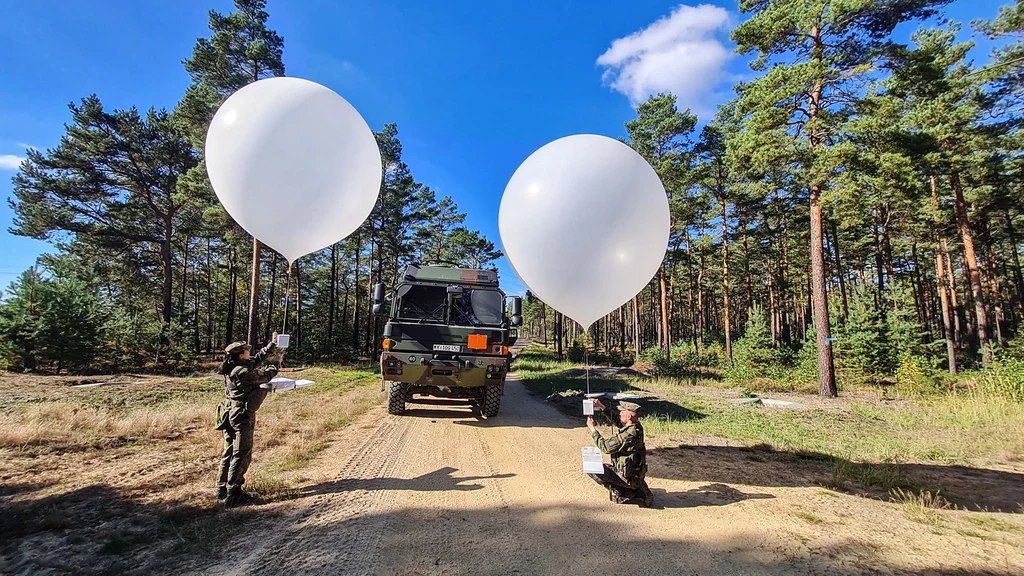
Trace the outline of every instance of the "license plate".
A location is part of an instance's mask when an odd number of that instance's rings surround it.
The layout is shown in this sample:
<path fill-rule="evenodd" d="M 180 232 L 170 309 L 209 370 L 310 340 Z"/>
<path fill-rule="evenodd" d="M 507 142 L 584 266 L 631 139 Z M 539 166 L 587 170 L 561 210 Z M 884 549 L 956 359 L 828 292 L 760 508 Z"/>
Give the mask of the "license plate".
<path fill-rule="evenodd" d="M 437 345 L 433 345 L 433 351 L 452 352 L 461 352 L 461 346 L 457 345 Z"/>

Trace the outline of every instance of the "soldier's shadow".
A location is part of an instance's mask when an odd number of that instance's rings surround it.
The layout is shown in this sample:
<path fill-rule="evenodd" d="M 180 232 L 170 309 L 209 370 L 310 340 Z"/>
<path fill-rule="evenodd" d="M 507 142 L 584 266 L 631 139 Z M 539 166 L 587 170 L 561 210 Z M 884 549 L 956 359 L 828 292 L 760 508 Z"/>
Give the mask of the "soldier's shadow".
<path fill-rule="evenodd" d="M 514 473 L 507 473 L 488 476 L 471 476 L 457 477 L 453 474 L 459 470 L 451 467 L 444 467 L 434 471 L 411 478 L 394 478 L 390 477 L 343 479 L 299 489 L 299 497 L 321 494 L 326 494 L 343 492 L 388 490 L 435 491 L 470 491 L 483 489 L 484 485 L 474 481 L 493 479 L 500 479 L 514 477 Z"/>
<path fill-rule="evenodd" d="M 722 483 L 711 483 L 683 492 L 671 492 L 658 488 L 652 488 L 655 497 L 653 508 L 660 509 L 705 507 L 710 506 L 723 506 L 746 500 L 757 499 L 774 499 L 775 495 L 764 493 L 746 493 Z"/>

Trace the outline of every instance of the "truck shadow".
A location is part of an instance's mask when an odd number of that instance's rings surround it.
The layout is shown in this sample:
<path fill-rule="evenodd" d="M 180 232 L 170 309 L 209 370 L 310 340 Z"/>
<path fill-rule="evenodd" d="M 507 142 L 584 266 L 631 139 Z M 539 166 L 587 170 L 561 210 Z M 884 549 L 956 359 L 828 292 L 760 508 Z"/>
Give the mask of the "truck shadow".
<path fill-rule="evenodd" d="M 301 497 L 313 495 L 363 490 L 370 491 L 378 490 L 417 491 L 471 491 L 483 489 L 485 485 L 473 482 L 481 480 L 510 478 L 516 475 L 512 473 L 506 473 L 487 476 L 477 476 L 457 477 L 453 474 L 459 470 L 451 467 L 444 467 L 432 472 L 408 479 L 387 477 L 375 478 L 342 479 L 300 489 L 298 495 Z"/>

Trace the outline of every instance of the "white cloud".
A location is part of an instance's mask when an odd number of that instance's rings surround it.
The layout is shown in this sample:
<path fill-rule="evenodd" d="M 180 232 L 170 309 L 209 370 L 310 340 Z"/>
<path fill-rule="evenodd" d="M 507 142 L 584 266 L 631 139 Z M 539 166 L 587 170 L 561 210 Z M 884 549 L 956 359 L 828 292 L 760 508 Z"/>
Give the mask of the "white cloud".
<path fill-rule="evenodd" d="M 698 112 L 709 112 L 713 107 L 709 99 L 716 95 L 722 82 L 732 78 L 723 70 L 735 53 L 722 42 L 733 23 L 728 11 L 720 7 L 705 4 L 696 6 L 679 5 L 669 14 L 646 27 L 625 37 L 614 40 L 608 50 L 597 59 L 597 64 L 605 68 L 603 79 L 611 88 L 627 96 L 634 107 L 651 95 L 661 92 L 670 92 L 676 95 L 681 108 L 689 107 Z"/>
<path fill-rule="evenodd" d="M 39 148 L 33 145 L 20 142 L 15 143 L 20 147 L 26 149 L 32 149 L 36 150 Z"/>
<path fill-rule="evenodd" d="M 6 155 L 0 155 L 0 170 L 16 170 L 25 159 L 26 158 L 8 154 Z"/>

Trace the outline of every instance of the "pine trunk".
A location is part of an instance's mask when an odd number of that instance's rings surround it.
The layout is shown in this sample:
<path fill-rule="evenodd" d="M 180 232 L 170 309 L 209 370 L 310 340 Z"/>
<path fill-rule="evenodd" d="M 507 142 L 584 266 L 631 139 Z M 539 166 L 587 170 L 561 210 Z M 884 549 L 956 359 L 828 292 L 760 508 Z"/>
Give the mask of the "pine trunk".
<path fill-rule="evenodd" d="M 723 325 L 724 329 L 726 353 L 730 363 L 732 360 L 732 345 L 730 329 L 729 286 L 729 249 L 727 215 L 727 205 L 724 196 L 720 194 L 719 197 L 722 213 L 722 247 L 723 269 Z"/>
<path fill-rule="evenodd" d="M 968 270 L 972 297 L 974 305 L 978 343 L 981 350 L 983 366 L 989 366 L 991 362 L 991 351 L 988 345 L 988 320 L 984 302 L 982 281 L 975 250 L 973 234 L 969 222 L 959 173 L 954 171 L 950 176 L 954 195 L 954 209 L 959 230 L 962 238 L 965 263 Z"/>
<path fill-rule="evenodd" d="M 229 282 L 228 307 L 225 322 L 225 346 L 233 342 L 234 335 L 233 334 L 237 304 L 237 276 L 236 254 L 234 246 L 229 249 L 228 268 Z"/>
<path fill-rule="evenodd" d="M 357 237 L 355 243 L 355 259 L 354 280 L 352 286 L 352 290 L 354 293 L 354 300 L 353 319 L 352 323 L 353 327 L 352 334 L 352 351 L 354 356 L 358 357 L 360 349 L 360 326 L 359 322 L 360 310 L 359 279 L 361 247 L 360 237 Z"/>
<path fill-rule="evenodd" d="M 660 327 L 660 332 L 663 349 L 666 360 L 670 355 L 670 345 L 671 347 L 667 303 L 667 290 L 665 268 L 664 261 L 659 270 L 660 316 L 661 320 Z"/>
<path fill-rule="evenodd" d="M 296 347 L 300 351 L 302 348 L 303 335 L 302 326 L 302 290 L 300 266 L 296 261 L 295 268 L 296 296 L 296 319 L 295 323 Z"/>
<path fill-rule="evenodd" d="M 836 270 L 841 295 L 842 309 L 842 315 L 844 322 L 848 317 L 848 301 L 845 283 L 845 275 L 842 266 L 838 237 L 837 227 L 834 221 L 830 221 L 830 226 L 832 234 L 832 246 L 835 254 Z"/>
<path fill-rule="evenodd" d="M 250 297 L 248 314 L 247 337 L 247 344 L 254 345 L 256 334 L 258 327 L 258 319 L 257 310 L 259 297 L 260 283 L 260 241 L 253 237 L 253 248 L 251 272 L 250 293 Z"/>
<path fill-rule="evenodd" d="M 331 259 L 329 290 L 328 312 L 326 336 L 326 340 L 328 348 L 332 347 L 334 340 L 334 329 L 337 306 L 337 299 L 336 295 L 337 289 L 337 242 L 331 245 L 330 253 Z"/>
<path fill-rule="evenodd" d="M 264 336 L 264 342 L 269 342 L 271 338 L 271 333 L 273 329 L 273 324 L 272 317 L 275 304 L 275 294 L 277 274 L 278 256 L 277 252 L 275 251 L 272 258 L 270 286 L 267 308 Z"/>
<path fill-rule="evenodd" d="M 811 187 L 810 198 L 810 221 L 811 231 L 810 235 L 811 281 L 811 300 L 813 320 L 817 338 L 819 373 L 819 394 L 824 397 L 836 397 L 837 393 L 828 314 L 827 297 L 825 289 L 822 223 L 822 210 L 820 204 L 820 185 L 816 184 Z"/>
<path fill-rule="evenodd" d="M 1012 269 L 1016 294 L 1016 303 L 1019 315 L 1024 319 L 1024 276 L 1022 272 L 1019 255 L 1018 244 L 1015 232 L 1009 210 L 1005 210 L 1004 215 L 1008 239 L 1010 243 L 1012 260 Z"/>

